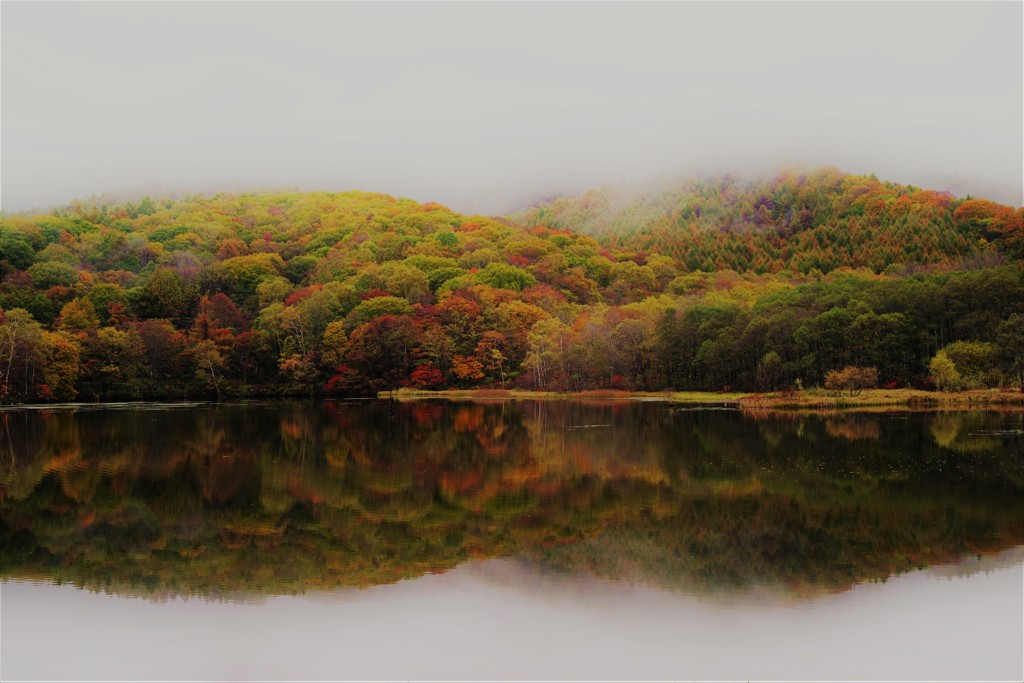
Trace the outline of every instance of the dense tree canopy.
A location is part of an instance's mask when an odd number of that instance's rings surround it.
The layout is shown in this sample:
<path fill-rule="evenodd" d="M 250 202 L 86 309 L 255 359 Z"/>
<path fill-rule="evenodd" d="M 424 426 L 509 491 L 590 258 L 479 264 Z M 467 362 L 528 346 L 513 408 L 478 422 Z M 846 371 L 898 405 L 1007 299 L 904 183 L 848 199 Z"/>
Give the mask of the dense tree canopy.
<path fill-rule="evenodd" d="M 460 215 L 441 206 L 364 192 L 219 195 L 102 206 L 75 204 L 43 216 L 5 216 L 0 225 L 0 398 L 4 402 L 321 393 L 362 395 L 399 386 L 430 388 L 517 386 L 544 389 L 775 389 L 822 384 L 828 372 L 850 367 L 876 368 L 881 386 L 934 386 L 930 366 L 941 349 L 968 387 L 1022 382 L 1017 329 L 1024 314 L 1021 210 L 825 170 L 806 175 L 784 174 L 767 183 L 744 184 L 728 177 L 703 180 L 628 202 L 602 191 L 555 201 L 506 220 Z"/>

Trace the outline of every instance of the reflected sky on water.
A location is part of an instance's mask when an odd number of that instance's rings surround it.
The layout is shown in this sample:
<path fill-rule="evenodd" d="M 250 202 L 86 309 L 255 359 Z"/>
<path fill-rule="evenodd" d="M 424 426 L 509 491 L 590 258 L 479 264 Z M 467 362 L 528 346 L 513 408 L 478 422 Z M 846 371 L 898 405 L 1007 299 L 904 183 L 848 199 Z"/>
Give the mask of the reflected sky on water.
<path fill-rule="evenodd" d="M 723 602 L 604 580 L 545 576 L 515 561 L 497 560 L 466 564 L 450 572 L 368 589 L 266 598 L 256 604 L 174 600 L 164 603 L 85 592 L 71 587 L 8 582 L 3 585 L 3 676 L 13 678 L 137 679 L 146 678 L 241 680 L 270 679 L 551 679 L 1012 680 L 1020 678 L 1022 655 L 1022 551 L 1017 549 L 999 557 L 983 559 L 969 574 L 949 577 L 927 569 L 812 601 L 784 602 L 771 597 Z"/>

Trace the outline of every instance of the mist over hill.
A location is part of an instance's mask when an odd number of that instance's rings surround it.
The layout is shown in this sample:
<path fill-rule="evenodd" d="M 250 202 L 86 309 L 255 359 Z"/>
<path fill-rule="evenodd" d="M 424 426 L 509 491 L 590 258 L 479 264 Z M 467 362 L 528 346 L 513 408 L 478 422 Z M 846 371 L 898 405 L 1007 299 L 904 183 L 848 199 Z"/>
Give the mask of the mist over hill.
<path fill-rule="evenodd" d="M 542 226 L 593 235 L 605 245 L 643 254 L 649 252 L 673 257 L 690 270 L 787 271 L 832 270 L 841 267 L 867 267 L 879 272 L 887 268 L 952 262 L 977 256 L 996 244 L 1005 254 L 1020 255 L 1021 211 L 986 200 L 957 198 L 950 194 L 843 172 L 833 167 L 808 170 L 788 170 L 769 178 L 731 175 L 694 176 L 653 189 L 604 187 L 573 197 L 551 198 L 507 218 L 528 227 Z"/>
<path fill-rule="evenodd" d="M 970 193 L 1007 204 L 1020 204 L 1022 131 L 1021 7 L 1019 3 L 912 3 L 749 3 L 742 8 L 716 3 L 258 3 L 241 7 L 204 3 L 25 3 L 3 4 L 2 209 L 13 212 L 140 186 L 208 193 L 291 186 L 307 191 L 360 189 L 437 202 L 463 213 L 503 214 L 538 196 L 576 194 L 593 187 L 646 181 L 668 173 L 768 172 L 769 164 L 830 165 L 960 195 Z M 946 183 L 949 173 L 973 184 Z"/>

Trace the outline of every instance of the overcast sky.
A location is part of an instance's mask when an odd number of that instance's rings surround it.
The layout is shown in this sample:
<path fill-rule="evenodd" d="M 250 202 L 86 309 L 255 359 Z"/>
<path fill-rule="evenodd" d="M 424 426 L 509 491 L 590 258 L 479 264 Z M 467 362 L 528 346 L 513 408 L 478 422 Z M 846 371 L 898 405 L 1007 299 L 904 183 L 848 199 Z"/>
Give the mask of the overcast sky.
<path fill-rule="evenodd" d="M 2 2 L 2 207 L 9 212 L 50 205 L 93 194 L 155 188 L 209 190 L 280 186 L 337 190 L 360 189 L 441 202 L 462 211 L 499 213 L 533 198 L 605 184 L 642 181 L 669 173 L 725 169 L 748 172 L 792 163 L 823 164 L 930 187 L 985 188 L 993 198 L 1020 205 L 1021 200 L 1024 94 L 1021 3 L 542 3 L 350 3 L 28 3 Z"/>

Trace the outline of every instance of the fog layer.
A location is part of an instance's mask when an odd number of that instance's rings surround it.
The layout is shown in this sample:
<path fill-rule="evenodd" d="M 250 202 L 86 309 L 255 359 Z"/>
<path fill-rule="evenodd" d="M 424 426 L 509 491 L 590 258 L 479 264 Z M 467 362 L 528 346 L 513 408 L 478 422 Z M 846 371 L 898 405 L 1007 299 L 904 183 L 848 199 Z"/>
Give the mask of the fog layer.
<path fill-rule="evenodd" d="M 756 171 L 786 164 L 827 164 L 918 185 L 987 194 L 998 201 L 1022 204 L 1022 5 L 1018 3 L 558 3 L 378 3 L 2 3 L 2 206 L 7 212 L 46 206 L 89 194 L 138 188 L 213 190 L 285 185 L 307 189 L 362 189 L 437 201 L 466 212 L 501 212 L 541 196 L 689 171 Z"/>

